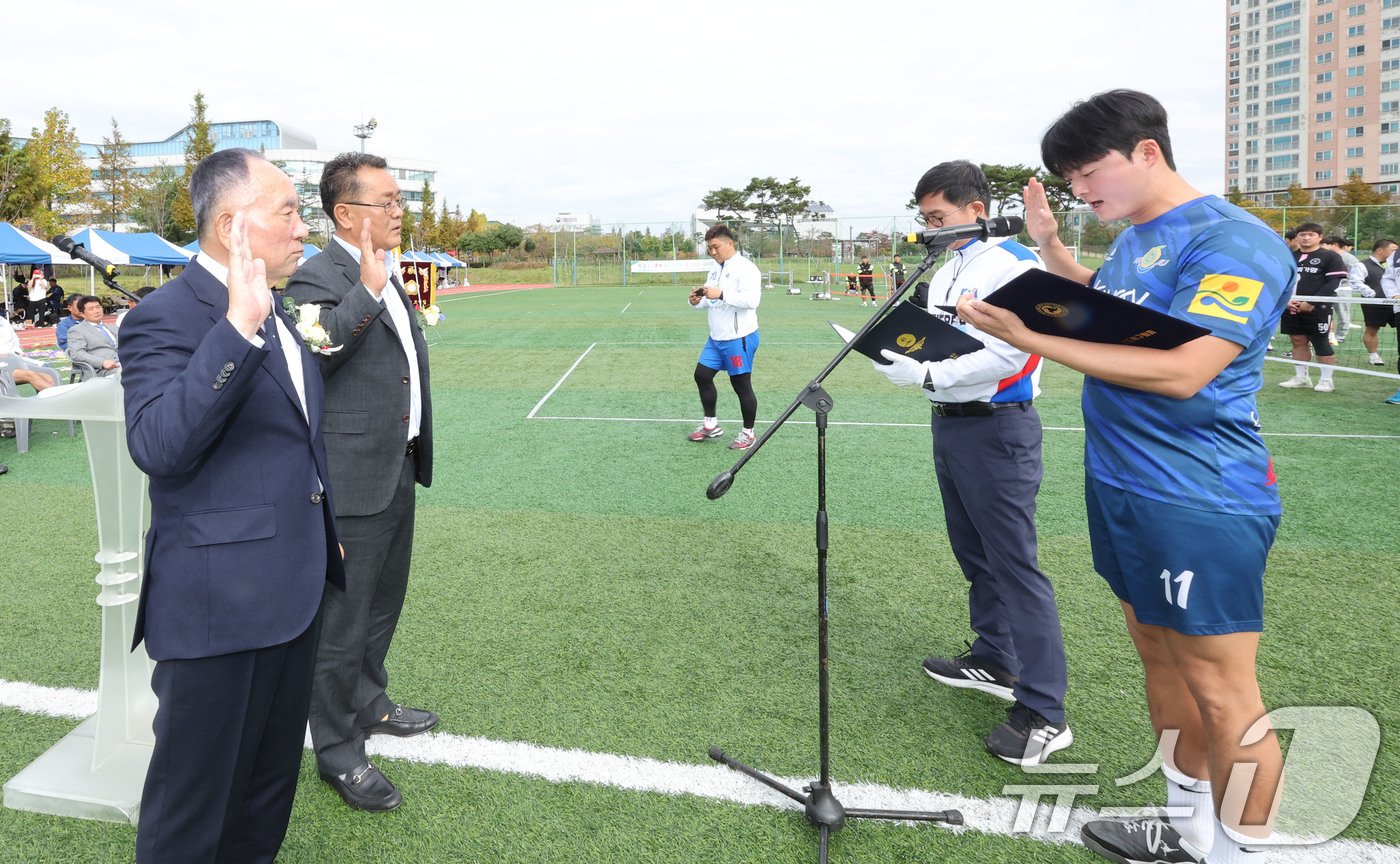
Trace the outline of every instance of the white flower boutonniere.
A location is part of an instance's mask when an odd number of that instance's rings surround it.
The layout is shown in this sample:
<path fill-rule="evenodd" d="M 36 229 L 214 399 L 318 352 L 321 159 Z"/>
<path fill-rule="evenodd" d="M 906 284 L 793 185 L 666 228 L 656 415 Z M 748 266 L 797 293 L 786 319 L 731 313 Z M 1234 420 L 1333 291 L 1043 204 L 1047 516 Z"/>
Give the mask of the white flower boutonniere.
<path fill-rule="evenodd" d="M 331 345 L 331 336 L 319 322 L 320 307 L 315 304 L 296 305 L 292 298 L 286 297 L 283 301 L 284 309 L 294 320 L 296 329 L 308 350 L 315 354 L 329 355 L 342 349 L 341 345 Z"/>

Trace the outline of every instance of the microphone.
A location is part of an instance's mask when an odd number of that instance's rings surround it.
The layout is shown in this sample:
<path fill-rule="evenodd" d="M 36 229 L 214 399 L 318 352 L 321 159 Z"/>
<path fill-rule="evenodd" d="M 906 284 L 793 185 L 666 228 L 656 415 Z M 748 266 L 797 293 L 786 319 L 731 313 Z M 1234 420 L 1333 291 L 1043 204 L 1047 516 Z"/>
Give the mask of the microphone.
<path fill-rule="evenodd" d="M 70 237 L 59 235 L 52 238 L 50 242 L 59 249 L 72 257 L 89 264 L 102 274 L 102 278 L 105 285 L 130 299 L 140 301 L 138 297 L 120 286 L 115 279 L 117 269 L 115 265 L 96 255 L 80 244 L 74 242 Z"/>
<path fill-rule="evenodd" d="M 1024 230 L 1025 224 L 1022 218 L 1013 216 L 1007 217 L 1000 216 L 990 219 L 979 219 L 974 223 L 927 230 L 911 233 L 906 236 L 906 241 L 912 243 L 921 243 L 927 245 L 937 243 L 945 244 L 964 239 L 975 239 L 984 240 L 990 237 L 1014 236 Z"/>
<path fill-rule="evenodd" d="M 89 264 L 108 277 L 113 277 L 116 273 L 116 266 L 89 251 L 82 245 L 74 242 L 69 236 L 59 235 L 52 238 L 50 242 L 68 255 Z"/>

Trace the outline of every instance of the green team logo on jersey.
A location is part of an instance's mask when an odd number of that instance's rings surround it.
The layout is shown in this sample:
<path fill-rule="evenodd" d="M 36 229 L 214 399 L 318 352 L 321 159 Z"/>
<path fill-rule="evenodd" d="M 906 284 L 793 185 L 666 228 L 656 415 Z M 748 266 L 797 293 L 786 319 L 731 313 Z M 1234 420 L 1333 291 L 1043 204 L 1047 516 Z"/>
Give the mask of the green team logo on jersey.
<path fill-rule="evenodd" d="M 1165 245 L 1159 245 L 1148 250 L 1135 262 L 1137 271 L 1141 275 L 1148 273 L 1154 267 L 1163 266 L 1169 263 L 1169 260 L 1163 257 Z"/>

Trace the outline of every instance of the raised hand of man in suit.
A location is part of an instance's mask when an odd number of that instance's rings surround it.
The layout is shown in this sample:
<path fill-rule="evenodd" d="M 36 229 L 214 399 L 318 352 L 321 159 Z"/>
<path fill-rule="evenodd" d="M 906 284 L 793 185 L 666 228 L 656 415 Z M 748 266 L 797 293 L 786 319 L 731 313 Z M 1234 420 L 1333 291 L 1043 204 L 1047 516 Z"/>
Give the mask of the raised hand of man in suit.
<path fill-rule="evenodd" d="M 233 215 L 229 253 L 228 306 L 227 318 L 237 331 L 247 339 L 257 333 L 272 312 L 272 297 L 268 286 L 265 261 L 253 256 L 248 238 L 247 217 L 241 210 Z"/>
<path fill-rule="evenodd" d="M 363 220 L 359 239 L 360 257 L 360 280 L 376 298 L 380 298 L 389 278 L 384 262 L 387 249 L 375 249 L 372 239 L 371 220 L 367 218 Z"/>

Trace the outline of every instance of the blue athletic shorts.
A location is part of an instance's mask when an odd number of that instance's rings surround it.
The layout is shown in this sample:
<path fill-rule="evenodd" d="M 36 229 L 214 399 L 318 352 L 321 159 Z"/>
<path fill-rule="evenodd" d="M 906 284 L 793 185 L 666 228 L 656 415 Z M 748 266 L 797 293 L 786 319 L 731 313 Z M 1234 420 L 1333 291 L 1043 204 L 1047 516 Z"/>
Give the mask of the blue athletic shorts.
<path fill-rule="evenodd" d="M 707 339 L 699 358 L 699 364 L 711 369 L 727 371 L 732 376 L 752 373 L 755 354 L 759 346 L 759 332 L 755 331 L 745 336 L 732 340 L 718 341 L 712 338 Z"/>
<path fill-rule="evenodd" d="M 1276 532 L 1280 517 L 1241 515 L 1196 510 L 1139 496 L 1086 477 L 1086 505 L 1094 566 L 1118 597 L 1132 607 L 1138 622 L 1166 627 L 1187 635 L 1212 635 L 1263 630 L 1263 579 L 1267 556 Z"/>

